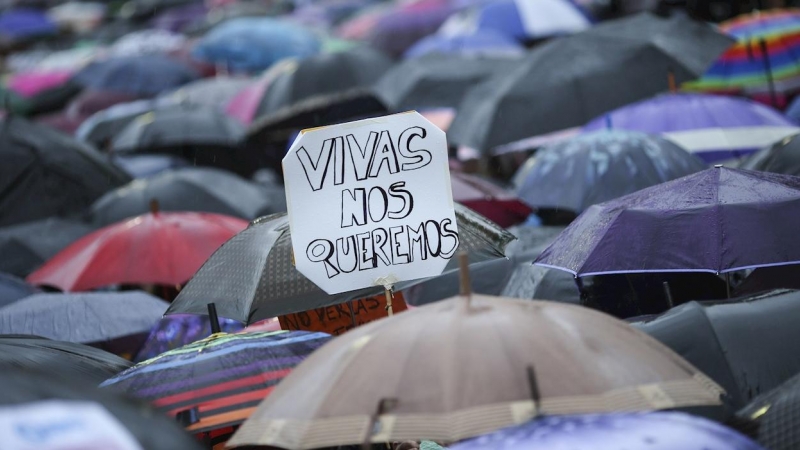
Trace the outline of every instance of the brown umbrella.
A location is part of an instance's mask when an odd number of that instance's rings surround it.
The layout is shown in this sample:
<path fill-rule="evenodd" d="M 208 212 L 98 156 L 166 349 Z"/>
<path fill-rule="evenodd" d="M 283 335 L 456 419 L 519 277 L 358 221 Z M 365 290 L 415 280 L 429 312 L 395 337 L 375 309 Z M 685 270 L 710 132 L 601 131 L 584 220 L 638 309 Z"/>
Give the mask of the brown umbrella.
<path fill-rule="evenodd" d="M 575 305 L 484 296 L 451 298 L 365 325 L 334 339 L 307 358 L 268 397 L 230 440 L 228 446 L 263 445 L 292 449 L 306 449 L 358 443 L 370 439 L 373 443 L 421 439 L 452 442 L 526 421 L 538 414 L 563 414 L 647 410 L 719 404 L 723 390 L 686 361 L 654 339 L 605 314 Z"/>

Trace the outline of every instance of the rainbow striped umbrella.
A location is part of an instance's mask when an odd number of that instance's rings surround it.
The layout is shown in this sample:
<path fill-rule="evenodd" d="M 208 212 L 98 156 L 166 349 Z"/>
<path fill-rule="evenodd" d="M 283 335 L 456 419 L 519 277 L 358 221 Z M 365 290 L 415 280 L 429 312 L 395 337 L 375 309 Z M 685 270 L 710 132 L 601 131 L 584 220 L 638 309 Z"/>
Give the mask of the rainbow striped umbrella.
<path fill-rule="evenodd" d="M 100 387 L 109 387 L 148 401 L 169 415 L 178 417 L 188 430 L 194 433 L 208 432 L 239 424 L 249 417 L 256 407 L 292 369 L 311 353 L 331 338 L 329 334 L 303 331 L 279 331 L 241 334 L 219 333 L 137 364 L 102 383 Z"/>
<path fill-rule="evenodd" d="M 736 43 L 719 58 L 700 79 L 683 84 L 684 89 L 711 92 L 736 92 L 743 91 L 753 93 L 767 92 L 768 84 L 768 67 L 772 75 L 777 92 L 787 92 L 800 87 L 800 9 L 777 9 L 779 10 L 759 11 L 741 16 L 719 25 L 722 31 L 737 39 Z"/>

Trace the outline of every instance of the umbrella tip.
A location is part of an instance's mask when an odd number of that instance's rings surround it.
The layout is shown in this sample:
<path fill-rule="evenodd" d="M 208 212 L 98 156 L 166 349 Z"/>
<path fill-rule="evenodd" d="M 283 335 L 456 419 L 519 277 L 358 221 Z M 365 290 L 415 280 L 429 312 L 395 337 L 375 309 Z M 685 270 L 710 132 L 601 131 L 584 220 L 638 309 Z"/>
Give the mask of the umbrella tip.
<path fill-rule="evenodd" d="M 154 198 L 150 200 L 150 209 L 151 213 L 155 215 L 159 212 L 159 203 L 157 199 Z"/>
<path fill-rule="evenodd" d="M 471 297 L 472 292 L 471 289 L 471 282 L 470 278 L 469 269 L 468 256 L 466 251 L 462 251 L 458 253 L 459 264 L 460 286 L 460 295 L 467 298 L 468 301 Z"/>

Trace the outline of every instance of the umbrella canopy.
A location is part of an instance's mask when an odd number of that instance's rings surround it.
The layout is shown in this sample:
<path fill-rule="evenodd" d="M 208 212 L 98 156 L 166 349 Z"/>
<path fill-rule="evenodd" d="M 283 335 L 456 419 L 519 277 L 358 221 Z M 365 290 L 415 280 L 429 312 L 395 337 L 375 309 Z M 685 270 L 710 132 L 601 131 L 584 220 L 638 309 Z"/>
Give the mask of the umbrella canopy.
<path fill-rule="evenodd" d="M 754 421 L 756 426 L 755 435 L 758 442 L 771 450 L 791 450 L 797 448 L 800 444 L 800 428 L 797 422 L 797 415 L 800 404 L 800 374 L 793 377 L 781 385 L 757 398 L 746 407 L 739 412 L 741 418 Z"/>
<path fill-rule="evenodd" d="M 0 16 L 0 37 L 8 43 L 16 42 L 43 36 L 54 35 L 58 32 L 57 25 L 43 13 L 34 9 L 22 8 L 17 8 L 4 11 Z"/>
<path fill-rule="evenodd" d="M 0 271 L 0 306 L 4 306 L 39 292 L 37 288 L 14 276 Z"/>
<path fill-rule="evenodd" d="M 486 217 L 504 228 L 524 222 L 532 211 L 530 207 L 523 203 L 511 193 L 490 181 L 474 175 L 456 172 L 451 172 L 451 184 L 454 200 Z"/>
<path fill-rule="evenodd" d="M 330 94 L 355 88 L 370 86 L 384 74 L 393 64 L 388 57 L 367 47 L 331 54 L 321 54 L 306 58 L 293 63 L 282 65 L 280 74 L 276 74 L 267 87 L 257 110 L 257 116 L 264 116 L 308 98 L 320 95 Z"/>
<path fill-rule="evenodd" d="M 499 32 L 488 30 L 482 30 L 462 35 L 454 35 L 436 34 L 423 38 L 406 51 L 404 55 L 405 58 L 415 58 L 430 54 L 453 54 L 477 56 L 504 56 L 511 57 L 522 56 L 525 51 L 524 47 L 515 40 Z"/>
<path fill-rule="evenodd" d="M 147 404 L 117 395 L 107 390 L 97 389 L 95 385 L 68 378 L 53 372 L 46 373 L 23 370 L 0 370 L 0 382 L 4 386 L 0 400 L 0 404 L 20 409 L 42 405 L 55 405 L 60 407 L 55 415 L 44 409 L 37 409 L 26 414 L 8 414 L 12 417 L 24 417 L 32 423 L 38 423 L 32 419 L 54 418 L 59 423 L 81 424 L 83 440 L 94 433 L 108 431 L 109 423 L 127 430 L 144 450 L 197 450 L 201 449 L 195 438 L 185 433 L 174 420 L 169 420 L 153 411 Z M 86 407 L 86 401 L 91 405 L 99 405 L 116 419 L 117 423 L 103 420 L 102 424 L 97 424 L 97 413 L 92 414 L 92 422 L 78 421 Z M 101 440 L 99 444 L 103 448 L 108 448 L 108 440 Z M 57 441 L 55 449 L 63 448 L 64 441 Z M 12 422 L 5 415 L 4 423 Z M 45 400 L 58 400 L 58 402 L 42 402 Z M 75 430 L 72 426 L 66 430 Z M 6 435 L 6 443 L 10 437 Z M 61 437 L 60 433 L 54 435 Z"/>
<path fill-rule="evenodd" d="M 221 65 L 235 72 L 254 72 L 263 70 L 282 59 L 292 57 L 308 57 L 318 52 L 320 45 L 318 39 L 309 31 L 291 23 L 264 17 L 241 17 L 226 21 L 215 27 L 200 40 L 193 50 L 193 55 L 199 59 Z"/>
<path fill-rule="evenodd" d="M 454 55 L 428 55 L 422 57 L 405 60 L 388 71 L 375 85 L 375 91 L 392 109 L 399 110 L 424 108 L 455 107 L 459 106 L 466 92 L 472 87 L 496 74 L 510 71 L 517 63 L 513 58 L 491 57 L 474 57 Z"/>
<path fill-rule="evenodd" d="M 195 107 L 208 107 L 220 109 L 224 108 L 237 94 L 249 86 L 253 84 L 253 80 L 245 77 L 230 77 L 218 76 L 218 77 L 203 79 L 195 81 L 183 86 L 175 91 L 164 94 L 158 99 L 166 103 L 173 103 Z"/>
<path fill-rule="evenodd" d="M 0 228 L 0 252 L 3 256 L 0 260 L 0 271 L 5 272 L 21 277 L 25 277 L 66 247 L 94 230 L 89 224 L 72 220 L 52 218 L 31 222 Z"/>
<path fill-rule="evenodd" d="M 102 228 L 82 238 L 60 252 L 27 278 L 30 283 L 53 286 L 65 291 L 78 291 L 119 284 L 158 284 L 174 286 L 187 282 L 212 253 L 222 244 L 247 226 L 247 222 L 237 218 L 210 213 L 176 212 L 161 213 L 156 211 Z"/>
<path fill-rule="evenodd" d="M 54 371 L 66 379 L 79 380 L 94 384 L 98 384 L 124 370 L 131 367 L 132 363 L 108 352 L 92 347 L 76 343 L 53 340 L 35 336 L 15 335 L 0 335 L 0 366 L 6 369 L 10 367 L 24 369 L 28 371 Z"/>
<path fill-rule="evenodd" d="M 617 198 L 639 190 L 703 170 L 705 166 L 699 159 L 665 139 L 636 132 L 614 131 L 601 131 L 575 137 L 569 140 L 542 148 L 533 156 L 534 162 L 518 189 L 518 196 L 530 205 L 542 210 L 568 210 L 579 214 L 592 205 Z"/>
<path fill-rule="evenodd" d="M 59 86 L 66 82 L 74 74 L 69 70 L 51 70 L 47 71 L 32 71 L 15 73 L 10 76 L 7 82 L 8 88 L 17 93 L 23 96 L 28 97 L 47 89 Z"/>
<path fill-rule="evenodd" d="M 125 57 L 118 57 L 102 60 L 90 64 L 74 75 L 73 80 L 84 87 L 99 90 L 116 91 L 144 97 L 151 97 L 168 90 L 174 89 L 199 78 L 198 74 L 190 67 L 166 56 L 154 54 L 148 55 Z"/>
<path fill-rule="evenodd" d="M 749 170 L 757 170 L 789 175 L 800 175 L 800 139 L 798 133 L 784 138 L 770 146 L 762 149 L 740 163 L 738 168 Z"/>
<path fill-rule="evenodd" d="M 399 57 L 421 38 L 435 33 L 446 20 L 456 11 L 460 8 L 459 2 L 447 0 L 418 0 L 405 3 L 396 4 L 378 17 L 366 38 L 370 45 L 394 57 Z"/>
<path fill-rule="evenodd" d="M 741 408 L 758 395 L 770 391 L 800 371 L 800 359 L 796 356 L 798 352 L 793 343 L 799 341 L 800 333 L 793 324 L 797 320 L 796 303 L 800 297 L 800 292 L 783 290 L 760 296 L 749 297 L 728 302 L 708 303 L 689 302 L 676 307 L 655 319 L 633 325 L 660 341 L 682 356 L 725 389 L 729 397 L 729 404 L 737 409 Z M 785 345 L 775 346 L 773 342 L 784 342 Z"/>
<path fill-rule="evenodd" d="M 176 6 L 159 13 L 152 21 L 153 27 L 157 29 L 175 32 L 182 32 L 193 25 L 201 23 L 206 17 L 210 8 L 203 3 L 192 2 L 185 5 Z"/>
<path fill-rule="evenodd" d="M 164 317 L 152 328 L 142 347 L 134 359 L 135 362 L 141 362 L 208 337 L 213 333 L 209 316 L 203 316 L 183 314 L 177 314 Z M 230 319 L 218 318 L 217 323 L 223 333 L 231 333 L 241 331 L 244 327 L 240 322 Z"/>
<path fill-rule="evenodd" d="M 583 127 L 583 131 L 595 131 L 608 128 L 639 131 L 654 134 L 659 134 L 709 162 L 741 157 L 796 133 L 800 130 L 797 125 L 774 109 L 749 100 L 725 96 L 694 94 L 666 94 L 623 107 L 598 117 Z"/>
<path fill-rule="evenodd" d="M 700 79 L 687 85 L 688 89 L 712 91 L 733 91 L 745 89 L 757 92 L 765 92 L 770 81 L 768 67 L 771 73 L 773 85 L 777 90 L 785 92 L 800 87 L 800 60 L 797 55 L 800 48 L 800 9 L 777 9 L 763 11 L 757 10 L 718 25 L 720 29 L 736 39 L 736 43 L 723 53 Z"/>
<path fill-rule="evenodd" d="M 104 193 L 129 181 L 129 177 L 102 158 L 95 150 L 44 126 L 31 123 L 21 118 L 13 116 L 4 118 L 0 124 L 0 169 L 0 227 L 53 216 L 63 216 L 80 212 Z"/>
<path fill-rule="evenodd" d="M 286 377 L 229 441 L 229 445 L 266 445 L 295 449 L 303 449 L 365 442 L 388 442 L 422 438 L 451 442 L 526 421 L 537 415 L 646 410 L 717 404 L 722 389 L 681 358 L 655 340 L 609 316 L 573 305 L 474 295 L 470 298 L 458 297 L 428 305 L 356 328 L 323 346 Z"/>
<path fill-rule="evenodd" d="M 245 136 L 245 129 L 241 123 L 219 111 L 209 107 L 201 108 L 180 107 L 153 111 L 139 116 L 125 127 L 111 142 L 111 151 L 122 154 L 145 153 L 163 153 L 182 157 L 194 165 L 210 166 L 228 170 L 246 175 L 256 169 L 249 163 L 253 160 L 239 147 L 240 141 Z"/>
<path fill-rule="evenodd" d="M 472 10 L 454 16 L 442 25 L 442 33 L 457 34 L 474 30 L 483 31 L 493 31 L 523 42 L 570 34 L 582 31 L 591 27 L 591 20 L 585 11 L 570 0 L 501 0 L 484 4 Z"/>
<path fill-rule="evenodd" d="M 258 404 L 274 390 L 276 385 L 297 365 L 316 349 L 331 339 L 329 334 L 298 331 L 279 331 L 266 333 L 216 334 L 208 338 L 168 352 L 141 363 L 104 382 L 101 386 L 120 391 L 137 398 L 147 400 L 171 417 L 187 410 L 196 412 L 196 421 L 186 424 L 188 430 L 194 433 L 204 432 L 240 424 L 248 418 Z"/>
<path fill-rule="evenodd" d="M 148 99 L 117 104 L 97 112 L 93 114 L 81 123 L 75 132 L 76 138 L 82 141 L 91 143 L 99 148 L 106 148 L 113 138 L 121 132 L 128 124 L 141 115 L 152 111 L 161 107 L 163 103 L 156 100 Z"/>
<path fill-rule="evenodd" d="M 107 51 L 110 56 L 115 57 L 131 57 L 158 54 L 166 54 L 180 49 L 185 45 L 186 39 L 183 35 L 178 34 L 167 31 L 154 29 L 147 29 L 126 34 L 109 47 Z"/>
<path fill-rule="evenodd" d="M 800 201 L 800 177 L 724 168 L 719 166 L 701 172 L 645 189 L 609 202 L 590 207 L 558 237 L 554 243 L 536 260 L 537 264 L 553 267 L 581 276 L 608 273 L 669 272 L 677 271 L 723 273 L 749 268 L 796 263 L 800 260 L 800 246 L 795 245 L 793 226 Z"/>
<path fill-rule="evenodd" d="M 640 413 L 544 417 L 516 427 L 506 429 L 449 447 L 453 450 L 614 450 L 626 448 L 636 448 L 654 450 L 765 450 L 747 437 L 716 422 L 686 414 L 671 412 Z"/>
<path fill-rule="evenodd" d="M 101 225 L 107 225 L 149 212 L 151 201 L 157 199 L 161 211 L 192 211 L 222 214 L 251 220 L 262 215 L 278 212 L 270 203 L 270 199 L 265 191 L 258 185 L 227 172 L 210 168 L 185 168 L 163 172 L 151 178 L 136 180 L 129 184 L 107 194 L 94 203 L 91 210 L 92 222 Z"/>
<path fill-rule="evenodd" d="M 680 81 L 693 79 L 703 73 L 707 67 L 731 43 L 730 39 L 718 33 L 708 25 L 677 17 L 665 19 L 648 14 L 606 22 L 582 33 L 549 42 L 530 52 L 518 66 L 482 83 L 471 90 L 459 107 L 459 112 L 448 133 L 451 142 L 480 150 L 486 150 L 518 140 L 579 126 L 602 113 L 666 90 L 669 71 Z"/>
<path fill-rule="evenodd" d="M 352 300 L 381 294 L 384 287 L 375 287 L 333 295 L 326 294 L 294 268 L 288 217 L 284 214 L 277 214 L 254 221 L 251 225 L 220 248 L 184 288 L 172 304 L 168 313 L 182 313 L 205 314 L 208 302 L 215 302 L 220 316 L 238 320 L 249 324 L 263 319 L 337 304 Z M 457 204 L 456 216 L 459 233 L 460 249 L 469 252 L 470 262 L 479 262 L 504 257 L 503 250 L 514 237 L 480 216 Z M 401 290 L 409 286 L 412 282 L 397 284 L 396 289 Z M 447 270 L 455 270 L 456 260 L 448 264 Z"/>
<path fill-rule="evenodd" d="M 188 166 L 188 162 L 178 156 L 159 154 L 148 154 L 138 155 L 119 156 L 112 156 L 112 161 L 119 167 L 131 176 L 135 178 L 144 178 L 157 175 L 162 172 L 170 170 L 183 168 Z"/>
<path fill-rule="evenodd" d="M 572 275 L 562 271 L 534 265 L 529 263 L 522 263 L 515 267 L 502 290 L 500 295 L 513 298 L 546 300 L 577 304 L 581 304 L 580 292 Z"/>
<path fill-rule="evenodd" d="M 128 291 L 120 293 L 40 294 L 27 297 L 12 304 L 0 308 L 0 334 L 24 334 L 77 343 L 99 343 L 149 331 L 150 327 L 162 316 L 169 303 L 140 291 Z"/>
<path fill-rule="evenodd" d="M 63 132 L 70 135 L 74 134 L 83 122 L 91 116 L 96 113 L 118 104 L 130 102 L 137 99 L 132 94 L 110 91 L 103 91 L 85 90 L 70 100 L 63 111 L 38 117 L 37 120 Z"/>

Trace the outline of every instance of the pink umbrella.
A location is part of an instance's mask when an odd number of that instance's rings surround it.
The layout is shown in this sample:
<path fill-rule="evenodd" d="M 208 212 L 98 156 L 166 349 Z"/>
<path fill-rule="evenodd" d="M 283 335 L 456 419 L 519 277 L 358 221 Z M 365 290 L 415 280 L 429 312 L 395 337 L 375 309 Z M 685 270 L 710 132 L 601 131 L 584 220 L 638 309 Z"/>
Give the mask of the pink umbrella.
<path fill-rule="evenodd" d="M 248 125 L 254 120 L 257 115 L 261 101 L 270 85 L 277 77 L 288 70 L 292 70 L 297 63 L 290 59 L 275 64 L 258 79 L 240 92 L 230 101 L 225 109 L 226 114 L 242 122 L 243 124 Z"/>
<path fill-rule="evenodd" d="M 10 89 L 19 94 L 25 97 L 30 97 L 44 90 L 62 85 L 74 74 L 70 71 L 57 70 L 59 71 L 36 71 L 22 72 L 11 75 L 7 84 Z"/>

